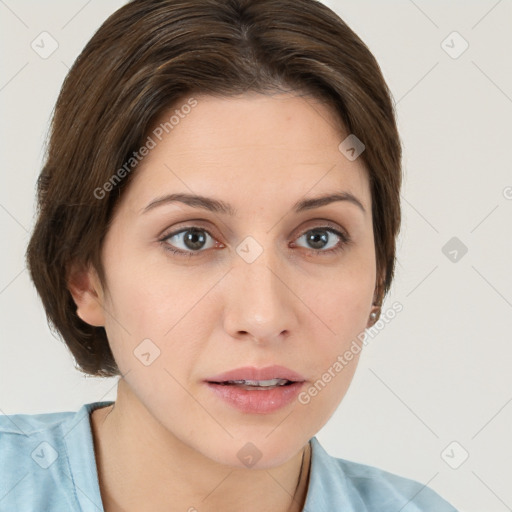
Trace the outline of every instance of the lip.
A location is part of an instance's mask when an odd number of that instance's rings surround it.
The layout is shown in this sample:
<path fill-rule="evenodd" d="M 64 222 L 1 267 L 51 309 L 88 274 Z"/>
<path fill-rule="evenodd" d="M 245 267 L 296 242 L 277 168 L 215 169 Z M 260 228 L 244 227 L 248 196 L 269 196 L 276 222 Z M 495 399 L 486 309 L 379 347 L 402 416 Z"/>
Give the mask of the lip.
<path fill-rule="evenodd" d="M 287 406 L 295 400 L 306 381 L 303 376 L 283 366 L 275 365 L 263 368 L 248 367 L 240 368 L 207 378 L 205 382 L 214 395 L 232 407 L 244 413 L 261 414 L 269 414 Z M 240 386 L 221 384 L 230 380 L 270 380 L 273 379 L 287 379 L 293 383 L 268 389 L 245 389 Z"/>
<path fill-rule="evenodd" d="M 304 382 L 305 378 L 297 372 L 283 366 L 278 365 L 275 365 L 262 368 L 250 367 L 243 367 L 225 372 L 205 379 L 206 382 L 211 383 L 218 383 L 233 380 L 268 380 L 276 378 L 289 380 L 295 382 Z"/>

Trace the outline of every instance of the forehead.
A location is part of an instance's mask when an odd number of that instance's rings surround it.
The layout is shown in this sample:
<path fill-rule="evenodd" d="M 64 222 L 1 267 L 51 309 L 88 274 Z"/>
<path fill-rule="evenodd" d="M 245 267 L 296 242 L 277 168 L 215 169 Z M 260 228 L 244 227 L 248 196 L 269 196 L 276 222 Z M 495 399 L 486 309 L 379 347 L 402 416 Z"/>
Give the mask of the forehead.
<path fill-rule="evenodd" d="M 280 197 L 282 202 L 286 197 L 294 201 L 301 196 L 342 190 L 354 193 L 369 209 L 370 197 L 367 173 L 361 157 L 351 162 L 342 154 L 338 147 L 348 134 L 331 108 L 315 99 L 291 93 L 268 95 L 249 93 L 236 97 L 193 96 L 196 105 L 192 108 L 182 108 L 190 103 L 190 98 L 186 97 L 162 114 L 149 132 L 153 147 L 143 159 L 134 172 L 133 180 L 123 199 L 136 208 L 143 207 L 157 195 L 176 191 L 237 200 L 240 206 L 259 200 L 268 204 Z"/>

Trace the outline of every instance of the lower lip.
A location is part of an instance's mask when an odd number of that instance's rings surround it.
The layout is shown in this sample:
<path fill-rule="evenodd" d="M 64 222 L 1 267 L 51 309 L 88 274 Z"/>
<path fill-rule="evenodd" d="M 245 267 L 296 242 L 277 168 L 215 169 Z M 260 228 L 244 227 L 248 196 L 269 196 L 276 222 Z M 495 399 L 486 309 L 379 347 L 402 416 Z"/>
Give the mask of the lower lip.
<path fill-rule="evenodd" d="M 265 414 L 274 412 L 284 407 L 294 401 L 299 393 L 305 382 L 296 382 L 292 384 L 273 388 L 266 390 L 248 390 L 232 385 L 227 385 L 207 383 L 208 387 L 219 397 L 230 405 L 239 410 L 246 413 Z"/>

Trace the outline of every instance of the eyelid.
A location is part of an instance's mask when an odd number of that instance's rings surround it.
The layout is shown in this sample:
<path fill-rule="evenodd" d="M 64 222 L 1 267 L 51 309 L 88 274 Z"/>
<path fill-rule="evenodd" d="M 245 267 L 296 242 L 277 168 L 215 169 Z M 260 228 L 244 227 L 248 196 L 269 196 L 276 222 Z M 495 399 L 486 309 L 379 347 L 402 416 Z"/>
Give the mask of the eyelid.
<path fill-rule="evenodd" d="M 334 222 L 327 219 L 323 219 L 314 219 L 310 222 L 318 223 L 318 225 L 309 226 L 309 221 L 302 224 L 302 226 L 306 223 L 307 227 L 303 227 L 298 228 L 298 234 L 293 236 L 294 240 L 302 235 L 308 231 L 313 229 L 326 228 L 330 228 L 341 233 L 345 238 L 349 239 L 350 237 L 347 231 L 339 224 Z"/>
<path fill-rule="evenodd" d="M 210 227 L 205 227 L 206 224 L 211 224 L 210 222 L 200 219 L 190 219 L 185 221 L 179 222 L 175 224 L 170 228 L 166 228 L 158 237 L 159 239 L 166 238 L 179 233 L 193 228 L 197 228 L 202 230 L 208 233 L 213 238 L 220 238 L 212 234 L 216 231 Z"/>
<path fill-rule="evenodd" d="M 192 228 L 198 228 L 205 231 L 213 238 L 221 238 L 214 235 L 211 229 L 203 226 L 202 224 L 207 222 L 200 219 L 191 219 L 186 221 L 180 222 L 173 226 L 172 231 L 169 231 L 170 228 L 166 228 L 158 237 L 160 239 L 166 239 L 173 235 L 175 235 Z M 329 220 L 320 218 L 318 219 L 314 219 L 310 222 L 319 222 L 317 226 L 297 228 L 291 236 L 292 236 L 294 240 L 304 234 L 309 230 L 317 228 L 326 228 L 328 227 L 340 232 L 348 239 L 350 237 L 347 231 L 339 224 Z M 302 225 L 307 224 L 311 221 L 306 221 L 306 223 L 302 223 Z"/>

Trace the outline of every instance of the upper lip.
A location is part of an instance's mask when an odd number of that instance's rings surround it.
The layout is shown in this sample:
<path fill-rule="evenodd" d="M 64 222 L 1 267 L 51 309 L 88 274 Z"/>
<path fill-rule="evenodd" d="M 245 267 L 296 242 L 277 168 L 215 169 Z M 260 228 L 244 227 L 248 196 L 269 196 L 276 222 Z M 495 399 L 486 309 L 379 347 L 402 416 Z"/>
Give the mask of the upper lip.
<path fill-rule="evenodd" d="M 283 379 L 295 382 L 301 382 L 305 381 L 304 377 L 298 373 L 286 367 L 278 365 L 275 365 L 262 368 L 250 367 L 237 368 L 205 379 L 208 382 L 222 382 L 238 380 L 249 380 L 258 381 L 276 379 Z"/>

